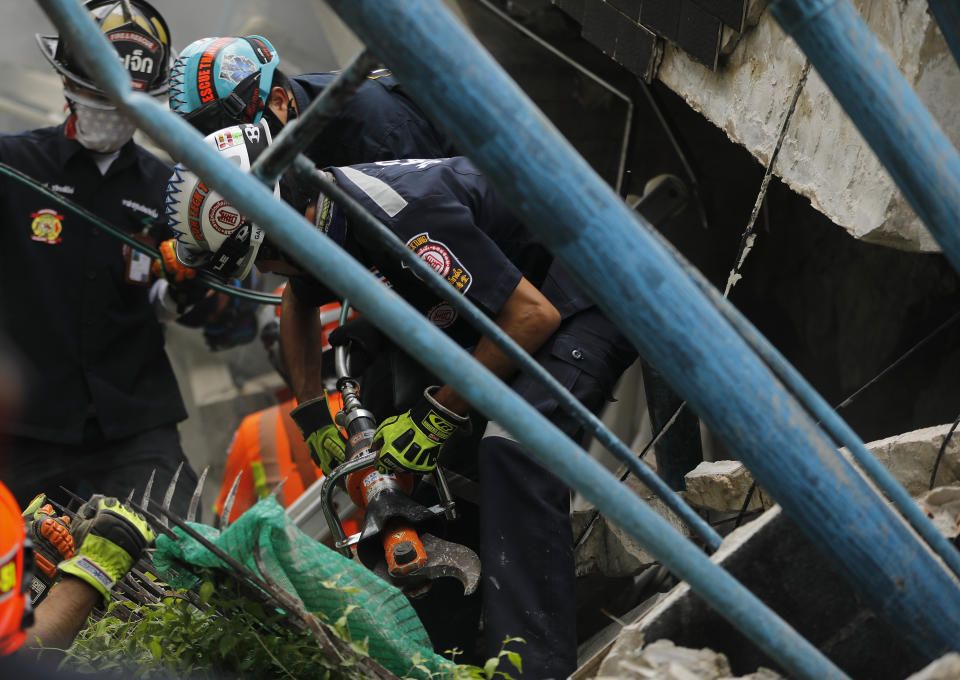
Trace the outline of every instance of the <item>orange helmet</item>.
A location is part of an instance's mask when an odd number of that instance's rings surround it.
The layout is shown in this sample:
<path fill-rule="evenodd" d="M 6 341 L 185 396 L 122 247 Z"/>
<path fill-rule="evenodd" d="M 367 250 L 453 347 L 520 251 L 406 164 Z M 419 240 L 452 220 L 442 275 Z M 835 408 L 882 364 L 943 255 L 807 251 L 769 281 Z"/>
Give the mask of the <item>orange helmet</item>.
<path fill-rule="evenodd" d="M 24 520 L 16 500 L 6 486 L 0 482 L 0 655 L 6 655 L 18 650 L 25 638 L 25 628 L 31 624 L 33 611 L 30 603 L 29 586 L 31 579 L 28 573 L 33 551 L 27 546 Z"/>

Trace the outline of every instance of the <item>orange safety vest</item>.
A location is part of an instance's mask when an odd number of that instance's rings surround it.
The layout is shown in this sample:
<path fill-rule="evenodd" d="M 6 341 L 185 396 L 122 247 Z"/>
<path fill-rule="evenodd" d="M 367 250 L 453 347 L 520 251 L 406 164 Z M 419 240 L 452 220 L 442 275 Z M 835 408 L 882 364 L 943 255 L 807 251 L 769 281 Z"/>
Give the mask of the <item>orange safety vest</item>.
<path fill-rule="evenodd" d="M 231 523 L 259 500 L 267 496 L 281 481 L 286 480 L 277 500 L 287 508 L 314 482 L 322 476 L 322 472 L 313 462 L 300 432 L 289 413 L 298 405 L 294 398 L 255 413 L 244 418 L 236 432 L 230 447 L 220 492 L 214 506 L 216 513 L 220 515 L 234 479 L 242 471 L 230 519 Z M 327 395 L 328 407 L 333 415 L 342 408 L 342 398 L 338 391 Z"/>
<path fill-rule="evenodd" d="M 286 480 L 277 500 L 286 507 L 294 501 L 322 474 L 312 461 L 301 434 L 289 414 L 297 406 L 294 398 L 282 403 L 254 413 L 244 418 L 235 435 L 229 450 L 223 481 L 215 506 L 218 515 L 222 513 L 224 503 L 235 478 L 242 471 L 230 519 L 231 523 L 261 498 L 266 497 L 281 481 Z"/>

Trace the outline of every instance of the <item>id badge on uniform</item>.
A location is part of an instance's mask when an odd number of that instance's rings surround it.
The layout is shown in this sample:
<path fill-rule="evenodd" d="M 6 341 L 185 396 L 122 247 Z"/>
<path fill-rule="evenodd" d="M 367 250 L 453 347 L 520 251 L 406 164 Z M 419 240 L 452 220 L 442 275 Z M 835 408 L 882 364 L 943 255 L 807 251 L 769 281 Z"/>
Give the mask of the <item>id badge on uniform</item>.
<path fill-rule="evenodd" d="M 150 285 L 151 281 L 151 267 L 154 260 L 150 256 L 132 248 L 128 245 L 124 245 L 123 249 L 126 266 L 126 274 L 125 279 L 127 283 L 146 286 Z M 153 238 L 143 234 L 133 234 L 132 237 L 141 242 L 152 247 L 156 244 Z"/>

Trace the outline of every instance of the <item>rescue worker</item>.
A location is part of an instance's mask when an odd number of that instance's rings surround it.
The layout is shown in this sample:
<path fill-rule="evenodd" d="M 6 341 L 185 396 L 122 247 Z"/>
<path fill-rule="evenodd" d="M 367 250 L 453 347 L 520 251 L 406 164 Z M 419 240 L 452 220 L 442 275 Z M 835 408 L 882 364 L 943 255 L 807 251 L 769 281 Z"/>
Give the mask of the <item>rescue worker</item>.
<path fill-rule="evenodd" d="M 253 35 L 242 37 L 209 37 L 195 41 L 182 50 L 170 72 L 169 106 L 204 134 L 240 123 L 258 123 L 264 117 L 275 137 L 289 121 L 298 117 L 337 77 L 337 73 L 310 73 L 288 78 L 279 68 L 279 56 L 273 45 L 265 37 Z M 303 152 L 319 166 L 340 165 L 413 157 L 435 158 L 456 155 L 453 147 L 406 94 L 401 85 L 387 69 L 373 71 L 352 97 Z"/>
<path fill-rule="evenodd" d="M 285 507 L 289 506 L 314 482 L 322 476 L 320 468 L 312 462 L 310 451 L 289 414 L 298 405 L 290 389 L 286 387 L 281 391 L 282 397 L 280 403 L 246 416 L 235 433 L 230 446 L 220 491 L 214 507 L 216 515 L 222 515 L 225 503 L 236 478 L 240 475 L 229 520 L 234 521 L 261 498 L 265 498 L 283 481 L 283 487 L 278 499 Z M 286 375 L 279 349 L 280 306 L 261 308 L 261 337 L 272 365 L 286 382 Z M 331 348 L 328 336 L 338 325 L 342 305 L 333 301 L 318 309 L 322 326 L 321 351 L 326 352 Z M 328 405 L 328 424 L 322 435 L 331 439 L 330 445 L 346 447 L 331 417 L 343 406 L 337 398 L 332 405 Z M 329 393 L 328 398 L 339 397 L 336 391 Z M 274 293 L 280 295 L 285 286 L 281 286 Z M 353 311 L 350 318 L 357 316 Z"/>
<path fill-rule="evenodd" d="M 336 73 L 312 73 L 288 77 L 279 69 L 279 53 L 266 37 L 252 35 L 243 37 L 209 37 L 195 41 L 182 50 L 170 71 L 169 106 L 204 134 L 235 124 L 266 121 L 273 136 L 277 135 L 288 122 L 298 117 L 336 78 Z M 436 129 L 389 71 L 381 69 L 370 74 L 367 80 L 303 152 L 319 167 L 415 157 L 436 158 L 457 155 L 452 144 Z M 316 324 L 314 307 L 304 306 L 288 291 L 283 298 L 285 324 L 280 344 L 285 346 L 291 337 L 311 334 Z M 316 358 L 288 351 L 286 368 L 295 393 L 319 391 L 323 386 L 312 382 L 317 371 L 309 370 Z M 402 375 L 377 375 L 376 382 L 384 387 L 377 396 L 404 391 L 400 384 L 418 381 L 411 370 Z M 387 342 L 379 342 L 385 354 L 400 355 L 399 351 Z M 366 406 L 376 413 L 381 405 L 371 401 Z"/>
<path fill-rule="evenodd" d="M 534 239 L 466 158 L 390 161 L 327 169 L 328 177 L 359 202 L 491 318 L 591 410 L 597 413 L 610 394 L 616 380 L 637 356 L 629 342 Z M 496 656 L 507 635 L 526 639 L 521 652 L 525 678 L 566 678 L 576 667 L 574 570 L 568 487 L 533 460 L 505 430 L 490 422 L 480 443 L 478 458 L 481 487 L 481 554 L 484 570 L 484 632 L 488 656 Z M 515 374 L 515 366 L 501 351 L 461 320 L 450 306 L 430 293 L 413 273 L 354 228 L 335 204 L 323 196 L 305 212 L 308 220 L 366 266 L 374 266 L 392 283 L 393 289 L 460 344 L 472 348 L 473 357 L 502 379 L 563 431 L 577 439 L 583 430 L 532 378 Z M 250 266 L 292 276 L 289 289 L 305 305 L 320 303 L 332 295 L 321 283 L 305 278 L 295 255 L 279 250 L 252 225 L 223 234 L 209 226 L 209 207 L 222 199 L 212 191 L 201 211 L 202 241 L 180 226 L 187 221 L 187 205 L 198 178 L 181 169 L 168 193 L 174 229 L 178 231 L 178 255 L 185 264 L 198 267 L 215 260 L 229 276 Z M 435 468 L 442 443 L 468 422 L 470 404 L 448 385 L 428 388 L 414 408 L 381 421 L 373 445 L 379 448 L 379 467 L 423 474 Z M 314 423 L 319 421 L 320 402 L 301 392 L 299 409 L 292 414 L 308 440 Z M 231 155 L 249 153 L 247 141 Z M 429 370 L 430 356 L 415 357 Z M 311 337 L 300 337 L 299 344 L 311 344 Z M 216 134 L 206 140 L 216 148 Z"/>
<path fill-rule="evenodd" d="M 22 650 L 41 647 L 67 649 L 95 606 L 109 602 L 111 588 L 122 578 L 154 539 L 154 534 L 143 517 L 114 498 L 96 495 L 79 509 L 72 532 L 72 544 L 77 546 L 74 555 L 56 565 L 61 579 L 34 611 L 30 601 L 30 566 L 33 549 L 27 537 L 19 506 L 6 486 L 0 483 L 0 649 L 0 657 Z M 7 666 L 0 659 L 0 671 Z"/>
<path fill-rule="evenodd" d="M 11 438 L 0 460 L 0 474 L 22 505 L 44 489 L 56 493 L 61 485 L 85 497 L 96 491 L 124 498 L 132 488 L 143 488 L 152 470 L 157 470 L 156 482 L 164 486 L 181 462 L 184 468 L 172 508 L 185 514 L 196 477 L 186 462 L 177 434 L 177 422 L 187 417 L 164 347 L 164 338 L 149 299 L 152 281 L 149 258 L 139 257 L 76 214 L 5 176 L 0 179 L 0 323 L 22 365 L 25 387 L 20 412 L 1 426 Z M 69 115 L 62 125 L 0 136 L 0 162 L 16 167 L 42 184 L 137 238 L 150 240 L 159 229 L 166 237 L 162 192 L 171 168 L 131 140 L 135 128 L 84 72 L 69 44 L 55 36 L 36 36 L 43 54 L 61 76 Z M 88 0 L 84 5 L 116 50 L 137 89 L 158 97 L 167 91 L 170 36 L 162 16 L 144 0 Z"/>

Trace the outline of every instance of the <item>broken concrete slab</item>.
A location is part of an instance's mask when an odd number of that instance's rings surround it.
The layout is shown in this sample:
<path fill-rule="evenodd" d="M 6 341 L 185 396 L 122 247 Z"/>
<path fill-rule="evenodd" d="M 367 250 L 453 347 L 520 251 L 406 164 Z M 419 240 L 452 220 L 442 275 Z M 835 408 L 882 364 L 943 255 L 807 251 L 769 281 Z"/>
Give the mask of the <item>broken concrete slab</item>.
<path fill-rule="evenodd" d="M 913 431 L 869 443 L 865 445 L 912 496 L 917 497 L 929 490 L 931 473 L 939 450 L 952 425 L 946 424 Z M 939 466 L 934 487 L 947 486 L 960 483 L 960 432 L 955 432 L 949 441 Z"/>
<path fill-rule="evenodd" d="M 711 558 L 753 593 L 850 676 L 875 680 L 900 680 L 921 668 L 926 661 L 880 618 L 864 606 L 848 585 L 777 506 L 727 536 L 722 546 Z M 734 673 L 749 673 L 762 666 L 780 670 L 772 660 L 695 594 L 686 583 L 681 583 L 636 622 L 625 635 L 640 635 L 649 642 L 664 639 L 685 647 L 696 648 L 708 647 L 726 656 Z"/>
<path fill-rule="evenodd" d="M 908 250 L 931 252 L 939 249 L 870 148 L 817 74 L 811 72 L 794 114 L 773 172 L 795 191 L 809 198 L 813 206 L 856 238 Z M 806 59 L 795 43 L 784 34 L 770 12 L 763 12 L 754 29 L 747 29 L 728 60 L 714 73 L 668 42 L 656 77 L 766 165 L 778 138 L 781 124 Z M 852 0 L 855 7 L 954 145 L 960 144 L 960 73 L 924 0 Z"/>
<path fill-rule="evenodd" d="M 924 494 L 917 500 L 918 504 L 942 535 L 956 544 L 960 531 L 960 485 L 944 487 L 939 487 Z"/>
<path fill-rule="evenodd" d="M 949 653 L 929 665 L 917 673 L 910 676 L 905 680 L 954 680 L 960 677 L 960 654 L 954 653 Z"/>
<path fill-rule="evenodd" d="M 732 460 L 723 460 L 710 462 L 704 461 L 685 475 L 686 490 L 684 495 L 688 503 L 697 508 L 723 513 L 735 513 L 741 511 L 753 481 L 752 475 L 741 462 Z M 754 492 L 747 508 L 748 511 L 764 510 L 775 505 L 770 496 L 758 487 Z"/>
<path fill-rule="evenodd" d="M 576 575 L 580 577 L 595 573 L 610 577 L 634 576 L 655 562 L 654 558 L 639 544 L 618 527 L 592 509 L 571 512 L 571 518 L 575 543 L 578 547 L 576 551 Z M 686 537 L 690 537 L 690 531 L 682 521 L 656 496 L 647 496 L 645 500 L 655 512 L 668 521 L 677 532 Z"/>
<path fill-rule="evenodd" d="M 764 667 L 749 675 L 734 679 L 727 657 L 708 648 L 694 649 L 677 646 L 669 640 L 659 640 L 643 647 L 643 635 L 628 627 L 603 661 L 595 680 L 782 680 L 782 676 Z"/>

